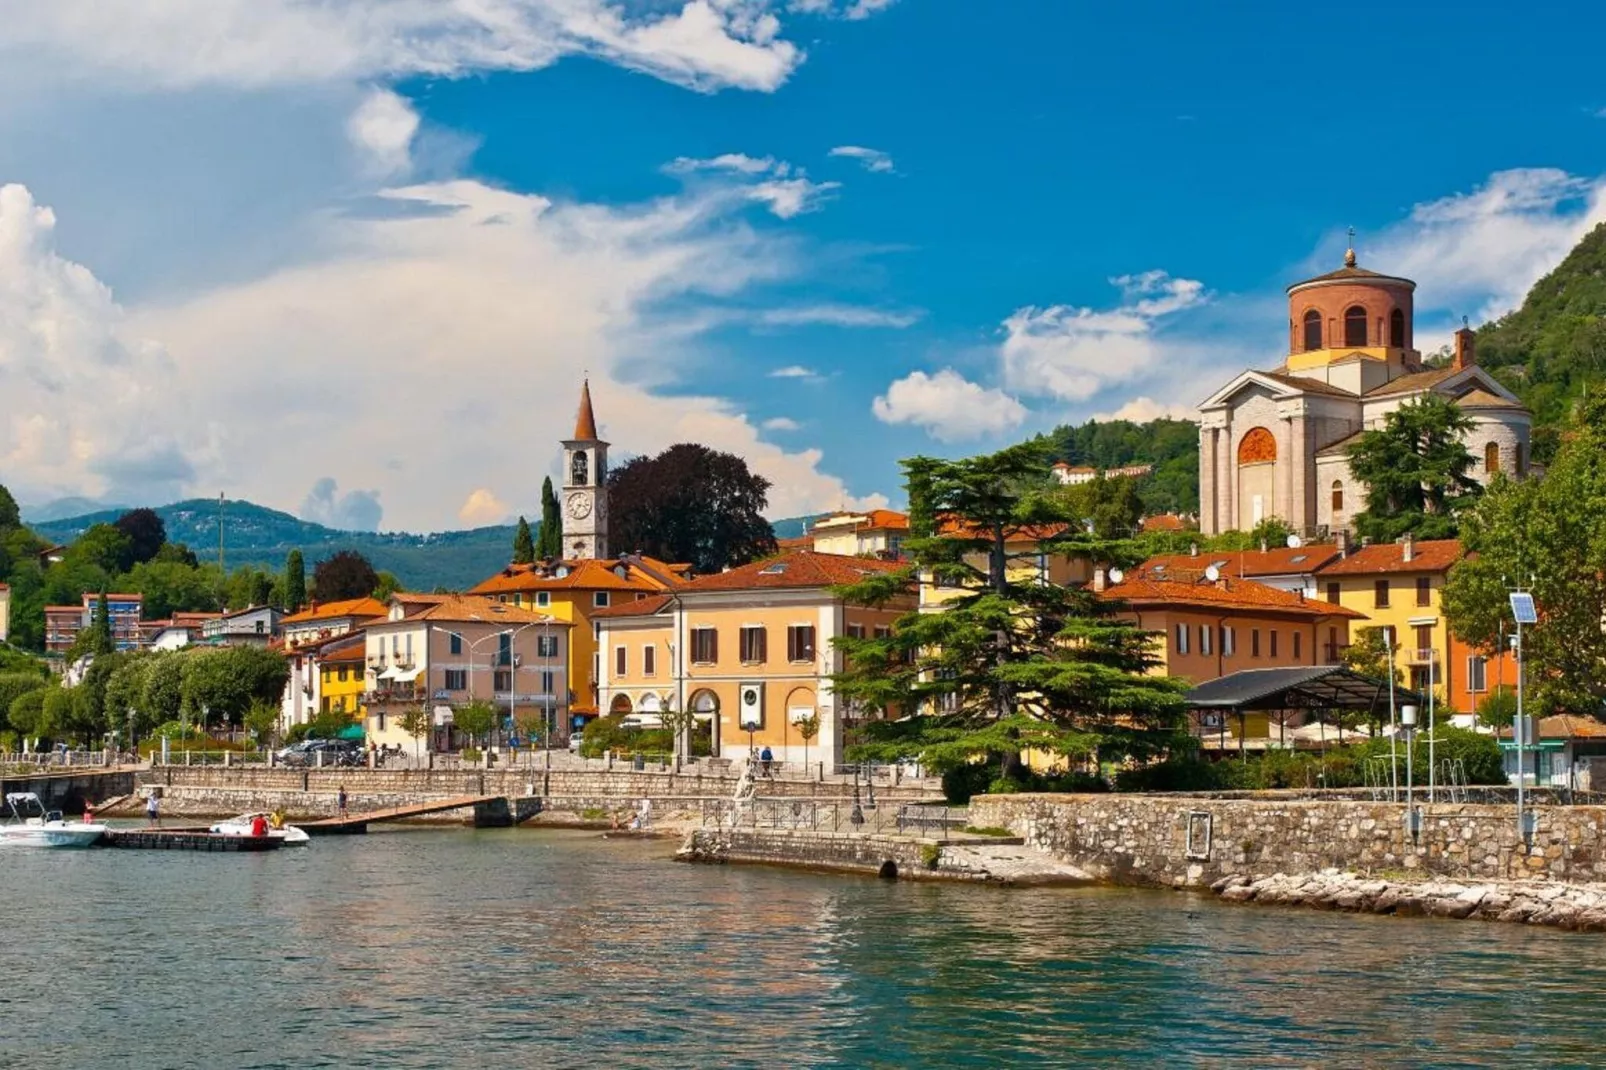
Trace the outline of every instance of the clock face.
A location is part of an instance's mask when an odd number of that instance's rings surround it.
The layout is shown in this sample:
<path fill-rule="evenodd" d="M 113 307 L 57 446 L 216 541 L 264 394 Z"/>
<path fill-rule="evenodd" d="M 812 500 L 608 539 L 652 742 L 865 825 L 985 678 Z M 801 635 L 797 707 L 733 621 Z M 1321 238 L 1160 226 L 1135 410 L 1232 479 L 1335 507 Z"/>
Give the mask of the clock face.
<path fill-rule="evenodd" d="M 583 494 L 576 493 L 569 496 L 567 503 L 569 515 L 575 519 L 583 519 L 591 513 L 592 506 L 588 496 Z"/>

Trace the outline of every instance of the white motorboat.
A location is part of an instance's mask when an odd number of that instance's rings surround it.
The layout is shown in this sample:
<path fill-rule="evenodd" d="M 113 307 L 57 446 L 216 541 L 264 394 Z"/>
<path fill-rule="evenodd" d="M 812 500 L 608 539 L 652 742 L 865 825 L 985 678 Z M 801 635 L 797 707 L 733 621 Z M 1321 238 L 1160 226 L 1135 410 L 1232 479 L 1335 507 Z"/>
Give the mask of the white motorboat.
<path fill-rule="evenodd" d="M 211 825 L 209 831 L 215 834 L 234 836 L 251 836 L 253 820 L 260 816 L 269 822 L 268 837 L 282 840 L 284 846 L 306 846 L 312 838 L 304 829 L 289 825 L 278 828 L 272 828 L 272 815 L 264 812 L 250 812 L 226 819 Z"/>
<path fill-rule="evenodd" d="M 104 824 L 65 820 L 61 812 L 46 810 L 37 794 L 29 792 L 6 794 L 5 801 L 11 816 L 5 824 L 0 824 L 0 844 L 39 847 L 89 847 L 100 841 L 107 828 Z"/>

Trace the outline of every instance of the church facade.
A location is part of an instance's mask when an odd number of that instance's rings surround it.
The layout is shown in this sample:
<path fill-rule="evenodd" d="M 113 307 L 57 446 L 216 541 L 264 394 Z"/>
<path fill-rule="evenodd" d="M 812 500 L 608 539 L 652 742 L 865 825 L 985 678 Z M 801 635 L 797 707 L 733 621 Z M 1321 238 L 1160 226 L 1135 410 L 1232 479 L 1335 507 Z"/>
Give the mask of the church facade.
<path fill-rule="evenodd" d="M 1445 367 L 1428 368 L 1414 346 L 1413 281 L 1360 268 L 1351 249 L 1342 268 L 1289 286 L 1289 347 L 1284 364 L 1270 371 L 1244 371 L 1200 404 L 1200 531 L 1205 534 L 1250 529 L 1264 519 L 1279 517 L 1297 532 L 1319 537 L 1350 528 L 1355 515 L 1365 509 L 1366 488 L 1350 472 L 1346 453 L 1363 431 L 1381 427 L 1388 413 L 1430 392 L 1452 399 L 1474 424 L 1465 441 L 1475 460 L 1473 476 L 1484 483 L 1498 470 L 1518 479 L 1527 476 L 1531 417 L 1515 396 L 1476 363 L 1472 331 L 1456 331 L 1453 360 Z"/>

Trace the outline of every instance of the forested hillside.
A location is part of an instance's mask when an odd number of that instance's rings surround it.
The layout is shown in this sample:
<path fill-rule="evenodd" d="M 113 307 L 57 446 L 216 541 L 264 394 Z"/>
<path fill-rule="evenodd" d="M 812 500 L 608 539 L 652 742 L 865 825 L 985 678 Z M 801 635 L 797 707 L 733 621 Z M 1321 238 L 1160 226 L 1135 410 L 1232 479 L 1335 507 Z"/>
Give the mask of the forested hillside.
<path fill-rule="evenodd" d="M 1046 444 L 1053 460 L 1105 469 L 1147 463 L 1154 464 L 1154 474 L 1138 481 L 1138 490 L 1146 513 L 1196 513 L 1198 506 L 1198 426 L 1192 421 L 1163 418 L 1143 423 L 1124 420 L 1092 421 L 1078 425 L 1063 425 L 1035 439 Z"/>

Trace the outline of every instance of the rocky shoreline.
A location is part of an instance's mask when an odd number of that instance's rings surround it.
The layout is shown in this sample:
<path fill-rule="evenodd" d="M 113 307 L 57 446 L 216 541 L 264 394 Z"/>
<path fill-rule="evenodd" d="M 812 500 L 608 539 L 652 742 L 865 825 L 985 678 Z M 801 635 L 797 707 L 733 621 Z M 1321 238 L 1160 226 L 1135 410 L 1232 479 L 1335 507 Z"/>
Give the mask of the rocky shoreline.
<path fill-rule="evenodd" d="M 1225 902 L 1296 906 L 1316 909 L 1401 916 L 1422 916 L 1535 924 L 1583 932 L 1606 932 L 1606 886 L 1544 881 L 1495 881 L 1459 882 L 1443 878 L 1413 879 L 1384 879 L 1327 869 L 1318 874 L 1254 876 L 1234 874 L 1214 882 L 1209 889 Z"/>

